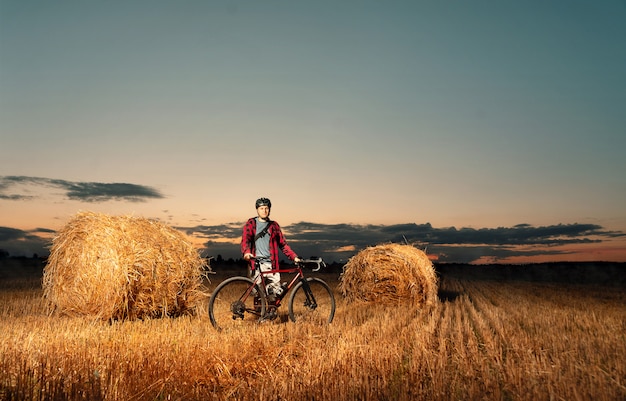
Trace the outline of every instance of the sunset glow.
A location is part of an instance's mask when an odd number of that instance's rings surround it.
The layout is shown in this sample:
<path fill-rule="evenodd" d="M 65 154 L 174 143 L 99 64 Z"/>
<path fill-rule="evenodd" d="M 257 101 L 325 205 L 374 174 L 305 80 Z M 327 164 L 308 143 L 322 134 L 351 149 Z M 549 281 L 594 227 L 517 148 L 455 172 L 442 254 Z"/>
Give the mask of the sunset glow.
<path fill-rule="evenodd" d="M 249 1 L 81 3 L 62 0 L 53 2 L 2 2 L 0 20 L 0 248 L 18 257 L 45 253 L 51 237 L 79 210 L 158 219 L 187 233 L 204 255 L 238 258 L 242 222 L 255 215 L 254 200 L 262 196 L 273 200 L 272 215 L 299 251 L 344 261 L 365 246 L 386 242 L 407 242 L 424 249 L 439 263 L 524 263 L 554 261 L 626 261 L 626 134 L 626 60 L 622 38 L 626 37 L 626 7 L 620 2 L 581 3 L 565 1 L 534 3 L 475 2 L 451 5 L 435 2 L 307 2 Z"/>

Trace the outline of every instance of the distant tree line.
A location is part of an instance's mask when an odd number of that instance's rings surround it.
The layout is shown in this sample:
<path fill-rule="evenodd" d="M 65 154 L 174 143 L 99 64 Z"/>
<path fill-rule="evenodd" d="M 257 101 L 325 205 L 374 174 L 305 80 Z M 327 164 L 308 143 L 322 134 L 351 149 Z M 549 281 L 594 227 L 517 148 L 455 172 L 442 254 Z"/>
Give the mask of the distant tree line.
<path fill-rule="evenodd" d="M 224 269 L 240 268 L 245 269 L 249 262 L 240 257 L 236 259 L 232 258 L 224 259 L 222 255 L 218 254 L 215 258 L 211 257 L 207 257 L 207 264 L 212 268 L 226 268 Z M 326 268 L 321 270 L 328 272 L 342 272 L 344 264 L 333 262 L 327 264 Z M 281 260 L 281 265 L 291 264 L 291 262 Z"/>
<path fill-rule="evenodd" d="M 16 258 L 23 259 L 28 257 L 22 256 L 11 256 L 9 252 L 4 249 L 0 249 L 0 259 Z M 34 253 L 32 257 L 32 259 L 38 259 L 40 258 L 38 254 L 36 253 Z"/>

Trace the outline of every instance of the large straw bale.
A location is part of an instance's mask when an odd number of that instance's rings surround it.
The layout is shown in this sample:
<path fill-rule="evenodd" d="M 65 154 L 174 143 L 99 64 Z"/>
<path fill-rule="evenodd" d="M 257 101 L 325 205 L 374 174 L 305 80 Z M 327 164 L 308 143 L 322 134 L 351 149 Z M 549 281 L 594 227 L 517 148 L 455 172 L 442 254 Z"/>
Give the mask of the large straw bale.
<path fill-rule="evenodd" d="M 344 267 L 339 286 L 343 295 L 349 303 L 357 301 L 367 303 L 396 303 L 408 301 L 419 307 L 434 305 L 437 301 L 437 294 L 438 280 L 432 263 L 424 252 L 410 245 L 392 244 L 383 244 L 364 249 L 351 258 Z"/>
<path fill-rule="evenodd" d="M 44 270 L 43 281 L 44 297 L 50 310 L 73 316 L 92 316 L 99 319 L 110 320 L 173 316 L 195 313 L 204 295 L 201 289 L 206 264 L 188 239 L 180 232 L 160 222 L 132 216 L 114 216 L 90 212 L 79 212 L 57 234 L 52 243 L 51 252 Z"/>

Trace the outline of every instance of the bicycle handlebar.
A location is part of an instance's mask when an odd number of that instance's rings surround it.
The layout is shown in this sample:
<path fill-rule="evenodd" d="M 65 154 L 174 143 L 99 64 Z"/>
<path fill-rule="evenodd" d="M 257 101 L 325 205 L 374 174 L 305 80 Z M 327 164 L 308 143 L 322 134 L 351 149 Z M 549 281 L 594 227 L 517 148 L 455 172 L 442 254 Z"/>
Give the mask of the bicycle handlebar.
<path fill-rule="evenodd" d="M 326 267 L 325 263 L 321 257 L 317 257 L 315 258 L 306 259 L 302 259 L 297 263 L 300 265 L 312 264 L 316 264 L 317 266 L 318 267 L 312 269 L 312 272 L 316 272 L 320 270 L 322 267 Z M 255 258 L 257 257 L 251 257 L 250 260 L 254 260 L 255 262 L 255 266 L 258 262 L 258 259 Z"/>
<path fill-rule="evenodd" d="M 317 265 L 317 268 L 313 268 L 312 271 L 315 272 L 319 271 L 322 267 L 326 267 L 325 263 L 321 257 L 316 257 L 318 258 L 302 259 L 301 259 L 299 263 L 301 264 L 305 264 L 310 263 L 308 264 L 313 264 L 313 263 Z"/>

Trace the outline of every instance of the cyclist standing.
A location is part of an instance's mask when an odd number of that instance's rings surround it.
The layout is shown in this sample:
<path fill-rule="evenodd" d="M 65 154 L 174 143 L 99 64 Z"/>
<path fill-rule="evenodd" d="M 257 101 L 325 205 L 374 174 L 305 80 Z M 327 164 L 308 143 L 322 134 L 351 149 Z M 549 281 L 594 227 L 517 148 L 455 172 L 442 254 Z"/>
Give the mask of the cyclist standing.
<path fill-rule="evenodd" d="M 264 272 L 270 270 L 279 268 L 279 250 L 291 260 L 297 263 L 301 260 L 294 251 L 289 247 L 278 223 L 269 219 L 271 208 L 271 201 L 266 198 L 258 198 L 255 203 L 257 216 L 248 219 L 243 228 L 241 244 L 241 249 L 244 259 L 250 263 L 250 270 L 255 280 L 260 273 L 255 268 L 254 257 L 259 263 L 260 270 Z M 273 273 L 265 276 L 267 286 L 266 290 L 271 299 L 273 295 L 279 295 L 282 291 L 280 283 L 280 273 Z"/>

